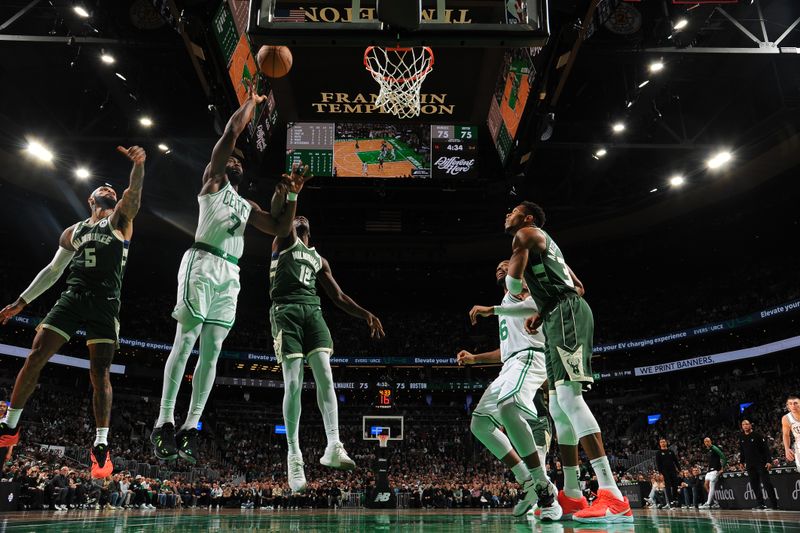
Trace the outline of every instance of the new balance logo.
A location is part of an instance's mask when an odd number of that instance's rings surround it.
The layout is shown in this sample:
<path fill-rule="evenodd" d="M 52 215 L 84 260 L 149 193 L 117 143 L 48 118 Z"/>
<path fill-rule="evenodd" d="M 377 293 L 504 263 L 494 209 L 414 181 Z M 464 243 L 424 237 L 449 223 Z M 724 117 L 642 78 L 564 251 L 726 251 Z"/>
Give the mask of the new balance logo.
<path fill-rule="evenodd" d="M 374 500 L 375 503 L 384 503 L 389 501 L 390 499 L 390 493 L 388 492 L 381 492 L 379 493 L 378 493 Z"/>

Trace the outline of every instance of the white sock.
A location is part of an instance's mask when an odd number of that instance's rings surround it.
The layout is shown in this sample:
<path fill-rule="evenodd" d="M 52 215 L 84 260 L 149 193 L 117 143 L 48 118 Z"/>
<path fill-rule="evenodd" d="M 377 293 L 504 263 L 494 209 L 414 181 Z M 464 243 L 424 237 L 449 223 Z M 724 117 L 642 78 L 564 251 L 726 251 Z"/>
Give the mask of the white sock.
<path fill-rule="evenodd" d="M 288 453 L 295 455 L 301 453 L 299 445 L 299 422 L 301 411 L 301 397 L 303 382 L 303 377 L 304 367 L 302 358 L 284 359 L 281 365 L 284 379 L 283 415 L 286 428 L 286 434 L 288 449 Z"/>
<path fill-rule="evenodd" d="M 571 466 L 563 465 L 564 481 L 564 486 L 563 490 L 566 496 L 573 498 L 581 498 L 582 494 L 579 481 L 580 469 L 578 466 Z"/>
<path fill-rule="evenodd" d="M 22 408 L 17 409 L 13 408 L 8 408 L 6 416 L 3 420 L 8 426 L 9 428 L 13 429 L 17 427 L 20 418 L 23 410 Z"/>
<path fill-rule="evenodd" d="M 107 439 L 109 431 L 109 427 L 96 427 L 96 437 L 93 446 L 97 446 L 101 444 L 108 445 L 108 441 Z"/>
<path fill-rule="evenodd" d="M 316 386 L 317 403 L 322 416 L 327 439 L 328 447 L 340 442 L 338 419 L 338 405 L 334 387 L 332 372 L 330 365 L 330 353 L 326 352 L 316 352 L 309 357 L 308 362 L 313 374 Z"/>
<path fill-rule="evenodd" d="M 174 424 L 174 411 L 176 400 L 190 354 L 201 331 L 202 323 L 191 327 L 178 323 L 172 349 L 165 364 L 159 417 L 154 427 L 158 428 L 167 423 Z"/>
<path fill-rule="evenodd" d="M 532 478 L 531 473 L 527 467 L 524 462 L 521 461 L 511 468 L 511 470 L 514 475 L 517 482 L 522 484 Z"/>
<path fill-rule="evenodd" d="M 217 361 L 221 350 L 223 341 L 227 337 L 229 330 L 223 327 L 209 324 L 203 324 L 200 335 L 200 351 L 197 363 L 192 378 L 192 392 L 189 410 L 180 430 L 186 430 L 196 428 L 215 381 Z"/>
<path fill-rule="evenodd" d="M 597 477 L 599 488 L 605 490 L 612 492 L 620 500 L 624 497 L 618 488 L 613 478 L 613 474 L 607 456 L 603 456 L 590 461 Z"/>

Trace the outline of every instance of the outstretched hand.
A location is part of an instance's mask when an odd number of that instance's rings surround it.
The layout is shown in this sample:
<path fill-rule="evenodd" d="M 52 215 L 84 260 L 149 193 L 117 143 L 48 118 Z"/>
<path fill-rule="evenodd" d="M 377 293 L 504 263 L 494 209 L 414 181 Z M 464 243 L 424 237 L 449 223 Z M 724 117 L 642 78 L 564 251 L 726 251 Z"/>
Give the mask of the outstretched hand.
<path fill-rule="evenodd" d="M 286 184 L 288 192 L 299 193 L 302 189 L 306 181 L 307 181 L 313 177 L 309 170 L 309 165 L 304 165 L 302 161 L 298 163 L 293 163 L 291 174 L 282 174 L 282 183 Z"/>
<path fill-rule="evenodd" d="M 473 306 L 469 313 L 470 321 L 473 326 L 477 324 L 477 317 L 479 316 L 484 317 L 493 316 L 493 307 L 481 306 L 475 305 L 477 306 Z"/>
<path fill-rule="evenodd" d="M 371 338 L 380 339 L 384 337 L 385 333 L 382 324 L 378 318 L 370 313 L 366 319 L 367 324 L 370 330 L 370 334 Z"/>
<path fill-rule="evenodd" d="M 141 165 L 145 163 L 146 157 L 146 153 L 144 149 L 138 146 L 131 146 L 130 148 L 126 148 L 122 146 L 117 146 L 117 151 L 124 155 L 131 161 L 136 165 Z"/>
<path fill-rule="evenodd" d="M 247 90 L 248 101 L 250 100 L 257 104 L 264 102 L 267 98 L 265 95 L 258 95 L 258 77 L 256 76 L 248 80 L 244 80 L 243 82 Z"/>
<path fill-rule="evenodd" d="M 21 299 L 19 299 L 13 303 L 6 306 L 0 311 L 0 324 L 5 325 L 13 317 L 22 311 L 26 305 Z"/>

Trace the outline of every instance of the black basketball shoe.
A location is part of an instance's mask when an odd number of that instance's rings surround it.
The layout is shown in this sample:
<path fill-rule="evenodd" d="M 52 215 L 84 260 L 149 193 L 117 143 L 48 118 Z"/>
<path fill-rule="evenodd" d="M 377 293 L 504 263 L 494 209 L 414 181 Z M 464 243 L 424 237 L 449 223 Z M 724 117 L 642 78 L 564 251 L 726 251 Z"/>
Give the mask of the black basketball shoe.
<path fill-rule="evenodd" d="M 176 442 L 174 425 L 171 423 L 166 423 L 158 428 L 154 428 L 150 436 L 150 441 L 153 446 L 154 454 L 159 460 L 171 461 L 177 459 L 178 453 Z"/>
<path fill-rule="evenodd" d="M 194 465 L 198 459 L 197 442 L 198 430 L 194 428 L 186 430 L 181 430 L 176 434 L 176 438 L 179 456 Z"/>

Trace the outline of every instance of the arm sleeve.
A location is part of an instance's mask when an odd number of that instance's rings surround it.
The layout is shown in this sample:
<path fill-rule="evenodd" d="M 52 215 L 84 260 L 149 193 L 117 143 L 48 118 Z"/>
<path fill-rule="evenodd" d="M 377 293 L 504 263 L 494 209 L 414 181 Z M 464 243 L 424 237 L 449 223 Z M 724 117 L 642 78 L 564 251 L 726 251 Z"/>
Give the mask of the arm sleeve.
<path fill-rule="evenodd" d="M 76 253 L 60 246 L 51 262 L 36 276 L 30 285 L 20 296 L 26 303 L 30 303 L 52 286 L 61 276 L 69 263 Z"/>
<path fill-rule="evenodd" d="M 523 287 L 521 279 L 514 278 L 508 275 L 507 275 L 505 279 L 507 288 L 512 294 L 517 295 L 521 293 Z"/>
<path fill-rule="evenodd" d="M 526 317 L 534 315 L 539 310 L 532 298 L 526 298 L 524 301 L 494 306 L 494 314 L 498 316 L 521 317 Z"/>
<path fill-rule="evenodd" d="M 718 447 L 714 446 L 712 447 L 715 453 L 720 457 L 721 461 L 721 465 L 723 469 L 727 466 L 727 459 L 723 452 Z"/>

